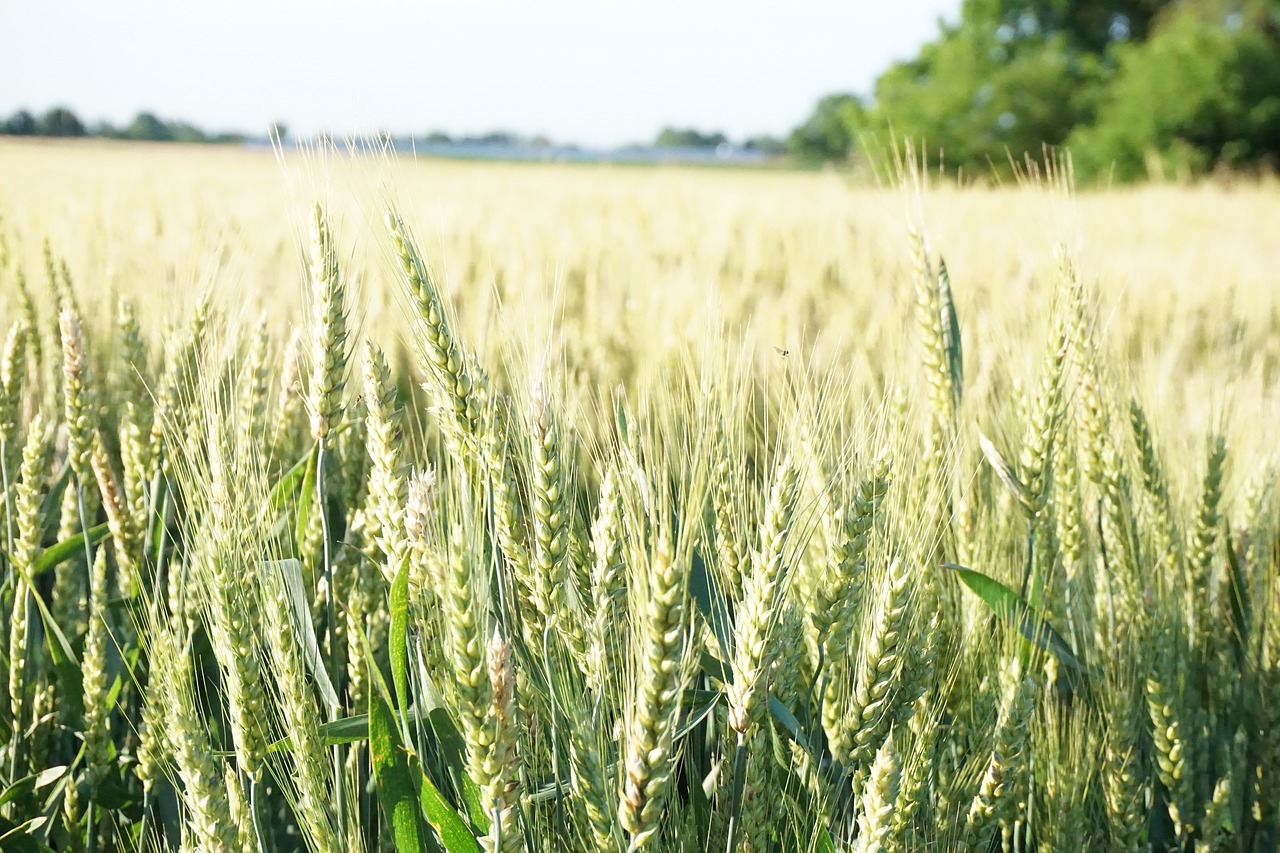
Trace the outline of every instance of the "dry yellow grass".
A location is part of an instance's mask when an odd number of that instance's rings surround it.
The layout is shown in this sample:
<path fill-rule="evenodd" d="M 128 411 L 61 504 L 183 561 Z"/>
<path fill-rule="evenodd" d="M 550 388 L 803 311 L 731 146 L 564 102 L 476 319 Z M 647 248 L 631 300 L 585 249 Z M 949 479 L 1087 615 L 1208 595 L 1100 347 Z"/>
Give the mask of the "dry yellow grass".
<path fill-rule="evenodd" d="M 58 813 L 39 836 L 61 849 L 193 832 L 210 848 L 254 848 L 285 821 L 299 825 L 311 849 L 359 849 L 391 823 L 399 849 L 421 849 L 424 807 L 450 851 L 573 849 L 969 849 L 1140 849 L 1148 824 L 1153 845 L 1247 844 L 1273 836 L 1280 658 L 1275 437 L 1280 329 L 1268 222 L 1280 219 L 1275 185 L 1141 189 L 1073 195 L 1058 178 L 1001 189 L 860 187 L 837 174 L 430 162 L 214 148 L 0 144 L 0 277 L 28 276 L 38 310 L 14 286 L 0 297 L 0 321 L 15 321 L 3 365 L 0 459 L 18 584 L 9 625 L 9 707 L 8 781 L 50 765 L 67 765 L 53 794 L 15 793 L 3 817 Z M 103 655 L 104 626 L 123 636 L 122 655 Z M 98 530 L 98 563 L 71 539 Z M 73 764 L 78 737 L 92 744 L 92 767 Z M 90 441 L 102 505 L 82 469 Z M 32 449 L 12 490 L 22 429 Z M 370 359 L 363 384 L 350 373 L 367 344 Z M 76 475 L 60 502 L 53 493 L 64 467 Z M 114 676 L 130 679 L 112 707 L 105 704 Z M 139 743 L 110 739 L 146 723 Z M 53 316 L 67 356 L 59 372 Z M 134 301 L 118 322 L 114 296 Z"/>
<path fill-rule="evenodd" d="M 302 326 L 301 223 L 313 198 L 326 199 L 357 282 L 363 328 L 407 332 L 387 247 L 376 238 L 384 203 L 395 202 L 413 226 L 459 315 L 460 333 L 483 357 L 513 346 L 535 356 L 554 338 L 600 382 L 612 382 L 637 367 L 625 352 L 639 339 L 657 355 L 724 323 L 760 357 L 773 357 L 772 345 L 854 376 L 897 362 L 909 338 L 908 223 L 919 214 L 933 250 L 947 259 L 964 328 L 969 386 L 980 396 L 1012 376 L 1030 376 L 1037 355 L 1016 346 L 1028 330 L 1048 322 L 1053 245 L 1062 242 L 1075 252 L 1083 278 L 1096 285 L 1105 348 L 1126 382 L 1144 390 L 1154 417 L 1176 413 L 1187 435 L 1166 436 L 1192 446 L 1221 418 L 1272 421 L 1280 362 L 1280 290 L 1273 285 L 1280 254 L 1271 232 L 1280 215 L 1280 186 L 1266 185 L 1137 188 L 1067 195 L 1041 186 L 964 190 L 937 185 L 918 198 L 897 189 L 854 187 L 838 174 L 589 165 L 528 165 L 320 157 L 223 147 L 0 141 L 0 212 L 31 279 L 39 281 L 44 236 L 77 274 L 86 299 L 118 293 L 146 298 L 145 324 L 185 316 L 199 290 L 214 281 L 218 298 L 250 310 L 263 305 L 275 325 Z M 90 326 L 106 325 L 111 314 L 87 311 Z M 16 305 L 7 297 L 0 309 L 13 318 Z"/>

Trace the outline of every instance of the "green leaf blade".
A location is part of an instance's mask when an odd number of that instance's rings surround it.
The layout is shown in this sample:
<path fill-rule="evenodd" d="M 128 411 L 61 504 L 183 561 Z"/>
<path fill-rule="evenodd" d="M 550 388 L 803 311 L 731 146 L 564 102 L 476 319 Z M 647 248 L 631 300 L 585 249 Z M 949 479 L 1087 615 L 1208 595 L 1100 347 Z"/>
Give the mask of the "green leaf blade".
<path fill-rule="evenodd" d="M 419 853 L 424 847 L 419 796 L 413 783 L 408 754 L 401 744 L 395 716 L 386 702 L 376 690 L 370 693 L 369 714 L 370 756 L 378 799 L 392 827 L 395 846 L 399 853 Z"/>
<path fill-rule="evenodd" d="M 448 853 L 480 853 L 479 846 L 460 815 L 447 801 L 429 777 L 424 774 L 421 779 L 420 796 L 422 811 L 430 824 L 435 830 Z"/>
<path fill-rule="evenodd" d="M 1085 668 L 1059 633 L 1040 612 L 1032 607 L 1006 585 L 980 572 L 951 563 L 943 563 L 944 567 L 953 570 L 963 583 L 986 604 L 998 617 L 1012 625 L 1030 642 L 1055 657 L 1073 678 L 1084 679 L 1086 675 Z"/>

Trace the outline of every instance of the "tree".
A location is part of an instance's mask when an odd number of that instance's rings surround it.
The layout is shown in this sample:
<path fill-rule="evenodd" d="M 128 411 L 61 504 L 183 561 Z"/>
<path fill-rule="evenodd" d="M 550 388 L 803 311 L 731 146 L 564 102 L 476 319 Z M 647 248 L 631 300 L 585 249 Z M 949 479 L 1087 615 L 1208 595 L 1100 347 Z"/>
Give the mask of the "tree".
<path fill-rule="evenodd" d="M 787 141 L 771 135 L 757 135 L 747 139 L 743 146 L 746 150 L 759 152 L 769 157 L 775 157 L 785 155 L 788 151 Z"/>
<path fill-rule="evenodd" d="M 1146 176 L 1149 164 L 1157 161 L 1177 174 L 1193 174 L 1219 167 L 1239 168 L 1262 163 L 1274 163 L 1280 155 L 1280 38 L 1268 31 L 1265 17 L 1237 18 L 1227 15 L 1205 15 L 1210 9 L 1185 7 L 1161 22 L 1147 43 L 1128 45 L 1118 52 L 1119 67 L 1092 125 L 1079 127 L 1069 139 L 1078 167 L 1084 174 L 1107 175 L 1124 180 Z"/>
<path fill-rule="evenodd" d="M 962 19 L 965 25 L 998 32 L 1005 39 L 1060 35 L 1072 49 L 1087 53 L 1102 54 L 1112 43 L 1146 40 L 1162 10 L 1174 4 L 1167 0 L 970 0 L 963 5 Z"/>
<path fill-rule="evenodd" d="M 1008 172 L 1010 160 L 1039 156 L 1045 145 L 1062 145 L 1076 126 L 1092 120 L 1101 88 L 1114 64 L 1108 46 L 1144 33 L 1164 0 L 1123 0 L 1116 2 L 1049 0 L 965 0 L 959 25 L 941 27 L 939 38 L 923 47 L 916 58 L 892 66 L 877 80 L 870 124 L 878 139 L 910 140 L 954 172 Z"/>
<path fill-rule="evenodd" d="M 877 82 L 872 124 L 879 139 L 895 138 L 912 141 L 952 171 L 1005 171 L 1009 160 L 1039 155 L 1045 145 L 1061 145 L 1076 125 L 1089 119 L 1094 105 L 1093 96 L 1103 71 L 1097 56 L 1074 50 L 1067 35 L 1060 33 L 1004 41 L 990 28 L 960 27 L 924 49 L 916 60 L 893 66 Z"/>
<path fill-rule="evenodd" d="M 171 128 L 153 114 L 148 112 L 143 112 L 138 114 L 124 132 L 126 138 L 145 141 L 170 141 L 174 138 Z"/>
<path fill-rule="evenodd" d="M 85 135 L 85 127 L 76 114 L 64 107 L 55 107 L 47 112 L 41 120 L 38 132 L 43 135 L 55 137 L 79 137 Z"/>
<path fill-rule="evenodd" d="M 894 64 L 877 80 L 872 101 L 865 103 L 852 94 L 830 95 L 820 101 L 812 115 L 792 133 L 788 147 L 797 158 L 811 161 L 844 159 L 864 137 L 881 143 L 907 138 L 942 160 L 951 171 L 1007 170 L 1007 161 L 1041 153 L 1043 146 L 1062 144 L 1077 125 L 1089 121 L 1096 109 L 1100 85 L 1113 65 L 1110 46 L 1144 38 L 1169 0 L 963 0 L 959 24 L 940 24 L 938 38 L 922 47 L 916 58 Z"/>
<path fill-rule="evenodd" d="M 27 110 L 23 109 L 16 112 L 5 122 L 4 131 L 8 135 L 26 136 L 35 135 L 39 130 L 39 126 L 34 116 Z"/>
<path fill-rule="evenodd" d="M 99 120 L 86 129 L 86 135 L 92 137 L 114 139 L 122 137 L 122 132 L 106 120 Z"/>
<path fill-rule="evenodd" d="M 194 143 L 207 142 L 208 138 L 204 131 L 192 124 L 185 122 L 169 122 L 168 127 L 172 140 L 179 142 Z"/>
<path fill-rule="evenodd" d="M 715 148 L 728 142 L 727 138 L 722 132 L 714 132 L 706 134 L 691 128 L 678 128 L 666 127 L 661 130 L 654 142 L 655 147 L 668 148 Z"/>
<path fill-rule="evenodd" d="M 1273 163 L 1280 155 L 1280 0 L 965 0 L 958 24 L 940 26 L 939 36 L 911 59 L 891 66 L 878 80 L 864 123 L 871 138 L 911 140 L 953 172 L 1009 171 L 1008 161 L 1039 156 L 1043 146 L 1069 145 L 1079 176 L 1139 177 L 1157 160 L 1181 173 Z M 818 138 L 820 122 L 813 118 L 792 136 Z"/>
<path fill-rule="evenodd" d="M 791 133 L 787 145 L 791 154 L 802 161 L 813 162 L 846 160 L 853 150 L 856 136 L 865 126 L 866 113 L 862 103 L 855 95 L 843 93 L 830 95 L 821 99 L 808 119 Z"/>
<path fill-rule="evenodd" d="M 20 110 L 4 120 L 0 120 L 0 134 L 23 136 L 43 135 L 48 136 L 87 136 L 101 138 L 161 141 L 241 143 L 246 140 L 242 133 L 224 132 L 210 135 L 198 126 L 185 122 L 167 122 L 148 112 L 142 112 L 126 127 L 119 129 L 106 120 L 99 120 L 87 128 L 76 115 L 67 108 L 59 107 L 50 110 L 38 119 L 27 109 Z"/>
<path fill-rule="evenodd" d="M 486 146 L 503 147 L 519 145 L 521 140 L 516 133 L 505 131 L 491 131 L 477 136 L 466 137 L 463 142 Z"/>

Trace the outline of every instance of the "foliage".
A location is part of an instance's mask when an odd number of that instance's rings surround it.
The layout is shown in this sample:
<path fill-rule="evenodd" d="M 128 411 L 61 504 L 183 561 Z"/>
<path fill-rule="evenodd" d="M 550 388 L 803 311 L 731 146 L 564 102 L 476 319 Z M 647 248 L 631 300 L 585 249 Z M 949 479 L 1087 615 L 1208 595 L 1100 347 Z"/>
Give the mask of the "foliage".
<path fill-rule="evenodd" d="M 1189 8 L 1174 15 L 1145 43 L 1119 46 L 1116 51 L 1119 67 L 1101 102 L 1095 122 L 1074 131 L 1069 143 L 1081 167 L 1092 174 L 1109 174 L 1122 181 L 1147 175 L 1152 154 L 1162 159 L 1174 174 L 1202 173 L 1218 167 L 1237 168 L 1274 164 L 1280 153 L 1280 40 L 1263 27 L 1240 23 L 1232 28 L 1208 24 Z"/>
<path fill-rule="evenodd" d="M 1039 160 L 1045 148 L 1066 145 L 1079 155 L 1075 165 L 1081 177 L 1131 179 L 1144 176 L 1161 160 L 1173 174 L 1194 175 L 1217 168 L 1248 169 L 1274 165 L 1277 143 L 1277 81 L 1280 77 L 1280 5 L 1272 0 L 1194 0 L 1177 4 L 1156 0 L 1076 3 L 1059 0 L 965 0 L 958 23 L 941 25 L 939 35 L 913 58 L 893 65 L 878 78 L 869 109 L 844 115 L 845 130 L 818 130 L 817 114 L 793 134 L 793 152 L 801 156 L 844 160 L 852 140 L 872 142 L 868 154 L 887 160 L 891 141 L 909 140 L 938 159 L 952 173 L 1007 175 L 1026 158 Z M 830 146 L 796 144 L 812 137 L 836 140 Z"/>
<path fill-rule="evenodd" d="M 719 132 L 704 133 L 692 128 L 678 128 L 666 127 L 661 130 L 653 142 L 656 147 L 669 148 L 714 148 L 728 141 L 726 136 Z"/>
<path fill-rule="evenodd" d="M 821 99 L 808 119 L 791 133 L 787 142 L 789 152 L 799 160 L 809 162 L 847 159 L 855 145 L 854 133 L 863 126 L 865 110 L 859 99 L 851 94 L 833 94 Z"/>
<path fill-rule="evenodd" d="M 173 140 L 173 134 L 169 127 L 150 113 L 144 112 L 139 114 L 128 127 L 124 129 L 122 135 L 127 138 L 140 140 L 161 141 L 169 141 Z"/>
<path fill-rule="evenodd" d="M 1090 89 L 1099 74 L 1098 58 L 1075 51 L 1064 33 L 1038 34 L 1003 41 L 996 30 L 961 27 L 947 32 L 939 41 L 926 46 L 916 60 L 894 66 L 877 81 L 870 131 L 879 136 L 920 141 L 926 151 L 940 151 L 940 160 L 948 169 L 987 173 L 994 167 L 1000 172 L 1009 158 L 1020 160 L 1028 154 L 1038 158 L 1044 146 L 1061 144 L 1074 126 L 1088 115 L 1091 105 Z"/>
<path fill-rule="evenodd" d="M 5 134 L 19 136 L 29 136 L 38 134 L 40 127 L 35 117 L 28 110 L 19 110 L 6 120 L 3 127 Z"/>
<path fill-rule="evenodd" d="M 38 125 L 38 134 L 56 137 L 76 137 L 85 135 L 85 127 L 76 115 L 68 109 L 61 107 L 56 107 L 49 110 L 41 119 Z"/>
<path fill-rule="evenodd" d="M 788 153 L 788 144 L 785 140 L 769 135 L 758 135 L 748 138 L 743 144 L 744 149 L 750 151 L 758 151 L 768 156 L 779 156 Z"/>
<path fill-rule="evenodd" d="M 56 107 L 38 119 L 25 109 L 16 112 L 0 125 L 0 133 L 17 136 L 77 137 L 87 136 L 144 141 L 207 142 L 244 142 L 244 136 L 236 133 L 208 133 L 192 124 L 179 121 L 166 121 L 149 112 L 141 112 L 125 128 L 118 128 L 105 121 L 88 128 L 74 112 L 64 107 Z"/>

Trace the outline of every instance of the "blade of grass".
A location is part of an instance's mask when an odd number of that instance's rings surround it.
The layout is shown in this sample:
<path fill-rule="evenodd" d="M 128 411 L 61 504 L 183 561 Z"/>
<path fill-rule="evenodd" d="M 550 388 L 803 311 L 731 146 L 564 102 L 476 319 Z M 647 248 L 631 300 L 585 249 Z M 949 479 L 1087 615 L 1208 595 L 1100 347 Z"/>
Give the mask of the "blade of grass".
<path fill-rule="evenodd" d="M 422 773 L 421 778 L 420 801 L 427 820 L 435 830 L 448 853 L 479 853 L 479 846 L 460 815 L 446 800 L 430 778 Z"/>
<path fill-rule="evenodd" d="M 301 564 L 296 558 L 264 562 L 264 567 L 280 573 L 292 607 L 295 626 L 303 645 L 304 657 L 311 671 L 322 699 L 332 708 L 338 704 L 337 694 L 326 670 L 305 592 Z"/>
<path fill-rule="evenodd" d="M 467 770 L 466 750 L 465 743 L 456 725 L 444 707 L 437 688 L 427 673 L 426 666 L 419 649 L 417 660 L 420 673 L 421 694 L 420 701 L 426 712 L 426 718 L 433 734 L 443 762 L 445 774 L 454 781 L 461 797 L 472 825 L 483 835 L 489 830 L 489 817 L 482 804 L 478 785 L 471 778 Z"/>
<path fill-rule="evenodd" d="M 943 566 L 955 572 L 964 584 L 982 600 L 996 615 L 1016 628 L 1028 641 L 1057 658 L 1062 665 L 1073 688 L 1087 683 L 1087 674 L 1083 665 L 1076 657 L 1064 639 L 1039 611 L 1033 608 L 1014 591 L 1002 583 L 979 572 L 951 563 L 944 563 Z"/>
<path fill-rule="evenodd" d="M 940 258 L 938 278 L 939 304 L 944 342 L 954 407 L 958 410 L 963 396 L 963 388 L 964 380 L 962 343 L 960 329 L 955 307 L 949 272 L 944 260 Z"/>
<path fill-rule="evenodd" d="M 307 463 L 296 510 L 294 538 L 296 553 L 300 555 L 310 521 L 310 517 L 315 501 L 316 473 L 316 459 L 318 452 L 318 448 L 314 448 L 307 456 Z"/>
<path fill-rule="evenodd" d="M 408 560 L 404 559 L 401 564 L 391 584 L 389 603 L 391 622 L 389 641 L 389 651 L 392 679 L 398 708 L 402 710 L 408 707 L 408 575 L 409 571 Z"/>
<path fill-rule="evenodd" d="M 722 659 L 727 660 L 732 656 L 733 644 L 733 623 L 729 607 L 722 590 L 710 577 L 705 561 L 696 549 L 693 554 L 689 577 L 689 592 L 696 604 L 699 612 L 711 627 L 718 644 Z"/>
<path fill-rule="evenodd" d="M 83 555 L 85 547 L 85 533 L 81 532 L 44 550 L 32 565 L 32 576 L 37 577 L 73 557 Z M 88 529 L 89 546 L 96 546 L 110 536 L 109 524 L 105 522 Z"/>
<path fill-rule="evenodd" d="M 314 458 L 315 451 L 314 446 L 289 469 L 273 487 L 268 497 L 267 508 L 269 514 L 274 515 L 285 509 L 286 503 L 307 475 L 308 469 Z"/>
<path fill-rule="evenodd" d="M 417 853 L 425 848 L 418 793 L 415 788 L 410 770 L 408 754 L 403 747 L 395 717 L 388 704 L 377 689 L 370 692 L 369 716 L 370 758 L 378 799 L 391 825 L 395 846 L 399 853 Z"/>
<path fill-rule="evenodd" d="M 81 669 L 71 645 L 57 623 L 52 613 L 40 595 L 33 595 L 30 600 L 35 603 L 40 614 L 43 631 L 50 655 L 63 690 L 61 700 L 68 705 L 67 710 L 72 719 L 80 719 L 83 715 L 83 681 Z M 30 587 L 34 588 L 30 574 L 25 571 L 21 571 L 24 580 Z"/>
<path fill-rule="evenodd" d="M 984 456 L 998 477 L 1013 493 L 1020 502 L 1024 499 L 1025 487 L 1013 469 L 987 436 L 979 430 L 978 436 L 979 444 Z"/>
<path fill-rule="evenodd" d="M 36 840 L 30 833 L 43 827 L 47 823 L 47 818 L 43 816 L 38 816 L 17 824 L 5 818 L 0 818 L 0 849 L 17 853 L 53 853 L 52 849 Z"/>

